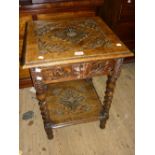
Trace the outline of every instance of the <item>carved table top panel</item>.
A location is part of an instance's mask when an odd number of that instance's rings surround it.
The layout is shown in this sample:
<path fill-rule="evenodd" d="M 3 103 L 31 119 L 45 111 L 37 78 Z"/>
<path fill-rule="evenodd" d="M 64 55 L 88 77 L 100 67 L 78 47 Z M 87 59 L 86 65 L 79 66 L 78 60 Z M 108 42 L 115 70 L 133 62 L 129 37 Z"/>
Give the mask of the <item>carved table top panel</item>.
<path fill-rule="evenodd" d="M 44 67 L 60 64 L 83 62 L 94 60 L 101 60 L 109 58 L 127 57 L 133 55 L 125 46 L 113 33 L 102 20 L 98 17 L 88 17 L 86 18 L 78 18 L 63 20 L 41 21 L 37 21 L 29 22 L 27 28 L 27 33 L 25 41 L 25 55 L 23 64 L 24 64 L 23 68 L 29 68 L 37 66 L 46 66 Z"/>

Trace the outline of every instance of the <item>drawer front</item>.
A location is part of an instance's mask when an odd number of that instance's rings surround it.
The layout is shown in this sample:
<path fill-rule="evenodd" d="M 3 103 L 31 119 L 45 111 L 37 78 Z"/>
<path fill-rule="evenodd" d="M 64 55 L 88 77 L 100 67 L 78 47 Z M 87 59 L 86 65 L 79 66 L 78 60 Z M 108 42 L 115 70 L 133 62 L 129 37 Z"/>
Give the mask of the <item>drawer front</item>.
<path fill-rule="evenodd" d="M 109 61 L 101 61 L 97 62 L 99 61 L 96 62 L 86 63 L 86 66 L 85 77 L 90 77 L 99 75 L 103 75 L 107 74 L 112 70 L 114 65 L 114 61 L 110 60 L 112 61 L 107 60 Z"/>
<path fill-rule="evenodd" d="M 104 75 L 109 73 L 113 68 L 114 64 L 114 60 L 107 60 L 105 61 L 92 62 L 84 63 L 72 64 L 70 65 L 56 66 L 48 68 L 43 68 L 42 71 L 43 80 L 45 83 L 58 82 L 63 81 L 67 81 L 77 79 L 82 79 L 91 77 L 99 75 Z"/>

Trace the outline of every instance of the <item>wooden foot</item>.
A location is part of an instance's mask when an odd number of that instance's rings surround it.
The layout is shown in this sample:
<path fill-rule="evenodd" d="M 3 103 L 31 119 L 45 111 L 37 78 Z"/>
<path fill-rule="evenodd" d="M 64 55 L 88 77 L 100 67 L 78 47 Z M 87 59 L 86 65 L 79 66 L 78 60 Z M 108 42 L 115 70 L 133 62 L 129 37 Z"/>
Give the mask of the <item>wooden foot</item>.
<path fill-rule="evenodd" d="M 105 127 L 106 122 L 109 117 L 109 114 L 108 113 L 104 113 L 103 116 L 103 117 L 100 121 L 100 128 L 102 129 L 106 128 Z"/>
<path fill-rule="evenodd" d="M 106 85 L 105 98 L 104 96 L 103 107 L 101 113 L 102 118 L 100 120 L 100 128 L 103 129 L 105 128 L 106 121 L 108 120 L 109 116 L 109 110 L 112 102 L 114 90 L 115 89 L 116 81 L 120 74 L 121 68 L 122 62 L 123 64 L 123 59 L 117 59 L 115 64 L 114 69 L 111 73 L 112 74 L 108 75 L 108 79 Z"/>
<path fill-rule="evenodd" d="M 49 124 L 50 124 L 51 120 L 50 122 L 48 110 L 47 108 L 46 101 L 38 103 L 40 104 L 40 108 L 43 121 L 45 130 L 47 135 L 48 139 L 53 139 L 53 133 L 52 129 Z"/>
<path fill-rule="evenodd" d="M 53 132 L 52 128 L 49 128 L 45 126 L 45 128 L 44 126 L 48 139 L 50 140 L 54 138 L 53 133 Z"/>

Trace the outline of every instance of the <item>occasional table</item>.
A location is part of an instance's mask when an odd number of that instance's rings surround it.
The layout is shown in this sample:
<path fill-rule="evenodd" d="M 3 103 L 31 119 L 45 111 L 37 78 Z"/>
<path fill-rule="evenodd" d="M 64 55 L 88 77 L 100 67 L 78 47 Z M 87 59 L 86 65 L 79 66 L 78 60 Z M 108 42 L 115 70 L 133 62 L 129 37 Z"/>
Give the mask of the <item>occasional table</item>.
<path fill-rule="evenodd" d="M 116 81 L 120 73 L 122 62 L 123 64 L 123 58 L 133 56 L 133 55 L 119 39 L 99 17 L 84 17 L 82 18 L 74 18 L 58 20 L 38 21 L 28 22 L 27 24 L 23 50 L 24 55 L 22 64 L 23 68 L 29 68 L 33 83 L 36 90 L 36 95 L 38 99 L 45 130 L 49 139 L 53 139 L 53 133 L 51 129 L 86 122 L 100 120 L 100 128 L 104 129 L 107 120 L 109 117 L 109 111 L 111 104 Z M 100 76 L 105 74 L 108 78 L 106 86 L 105 96 L 103 102 L 100 101 L 93 85 L 91 78 L 95 76 Z"/>

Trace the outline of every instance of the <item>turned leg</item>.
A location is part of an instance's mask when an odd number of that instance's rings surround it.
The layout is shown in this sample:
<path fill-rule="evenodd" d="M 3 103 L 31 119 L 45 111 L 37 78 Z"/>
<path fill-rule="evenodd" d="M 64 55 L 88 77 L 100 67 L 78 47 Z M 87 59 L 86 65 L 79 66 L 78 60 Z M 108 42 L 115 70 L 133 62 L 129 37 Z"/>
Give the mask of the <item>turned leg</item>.
<path fill-rule="evenodd" d="M 49 112 L 47 108 L 46 99 L 46 89 L 45 85 L 42 80 L 41 69 L 36 68 L 38 69 L 36 70 L 35 68 L 31 68 L 33 69 L 30 69 L 31 76 L 33 81 L 34 86 L 36 90 L 36 94 L 38 101 L 39 99 L 39 104 L 40 108 L 43 121 L 45 130 L 47 135 L 48 139 L 52 139 L 53 137 L 53 133 L 52 129 L 49 124 L 50 124 Z M 38 71 L 40 72 L 35 72 Z"/>
<path fill-rule="evenodd" d="M 109 74 L 108 79 L 106 85 L 105 97 L 104 98 L 103 107 L 101 113 L 102 119 L 101 117 L 100 124 L 100 128 L 104 129 L 105 127 L 106 122 L 109 117 L 109 111 L 112 101 L 114 90 L 116 82 L 116 79 L 115 79 L 111 76 Z"/>
<path fill-rule="evenodd" d="M 112 102 L 114 90 L 115 89 L 116 81 L 120 74 L 121 68 L 122 62 L 123 64 L 123 59 L 117 59 L 113 70 L 108 77 L 106 85 L 105 97 L 104 98 L 103 105 L 101 113 L 100 126 L 101 129 L 104 129 L 105 127 L 106 122 L 109 117 L 109 110 Z"/>
<path fill-rule="evenodd" d="M 39 103 L 42 117 L 44 124 L 44 126 L 48 139 L 53 139 L 53 132 L 51 127 L 49 126 L 50 122 L 48 113 L 46 101 L 40 101 Z"/>

